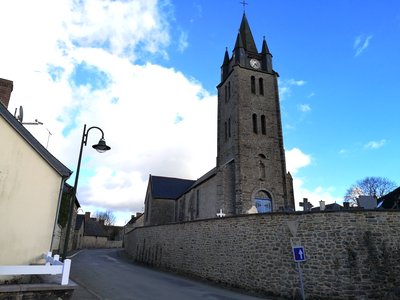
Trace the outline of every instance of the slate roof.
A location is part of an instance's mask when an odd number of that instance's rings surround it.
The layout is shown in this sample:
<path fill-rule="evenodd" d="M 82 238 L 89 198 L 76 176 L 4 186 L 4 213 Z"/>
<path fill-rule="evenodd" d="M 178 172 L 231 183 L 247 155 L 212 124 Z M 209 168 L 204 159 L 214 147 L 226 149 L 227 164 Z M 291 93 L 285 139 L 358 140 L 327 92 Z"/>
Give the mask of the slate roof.
<path fill-rule="evenodd" d="M 97 220 L 90 219 L 86 221 L 85 220 L 85 224 L 84 235 L 87 236 L 108 237 L 108 235 L 104 229 L 103 225 L 96 221 Z"/>
<path fill-rule="evenodd" d="M 153 198 L 171 199 L 175 200 L 181 196 L 185 192 L 197 181 L 191 180 L 176 178 L 157 176 L 150 175 L 150 183 L 151 191 Z"/>
<path fill-rule="evenodd" d="M 0 114 L 5 120 L 34 150 L 62 177 L 67 178 L 72 174 L 72 171 L 70 170 L 64 165 L 56 158 L 41 144 L 36 139 L 14 116 L 10 113 L 4 105 L 0 103 Z"/>
<path fill-rule="evenodd" d="M 400 209 L 400 186 L 389 193 L 385 195 L 378 199 L 378 208 L 389 209 Z"/>

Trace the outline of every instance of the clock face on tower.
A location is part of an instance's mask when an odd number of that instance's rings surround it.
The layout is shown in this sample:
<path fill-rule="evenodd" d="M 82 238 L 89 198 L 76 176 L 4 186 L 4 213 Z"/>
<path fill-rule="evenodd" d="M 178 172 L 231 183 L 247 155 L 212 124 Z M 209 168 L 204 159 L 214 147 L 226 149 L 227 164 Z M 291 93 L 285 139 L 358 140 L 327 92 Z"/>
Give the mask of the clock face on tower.
<path fill-rule="evenodd" d="M 255 69 L 260 69 L 261 65 L 259 61 L 258 60 L 253 58 L 253 59 L 250 60 L 250 66 Z"/>

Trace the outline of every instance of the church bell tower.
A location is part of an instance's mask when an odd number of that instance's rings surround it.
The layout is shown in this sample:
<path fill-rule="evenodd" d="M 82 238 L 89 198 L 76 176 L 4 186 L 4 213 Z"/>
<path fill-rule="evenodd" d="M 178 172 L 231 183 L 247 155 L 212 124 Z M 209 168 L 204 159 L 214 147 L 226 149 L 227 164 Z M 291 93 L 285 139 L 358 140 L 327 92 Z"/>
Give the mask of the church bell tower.
<path fill-rule="evenodd" d="M 286 171 L 285 155 L 283 141 L 278 86 L 277 79 L 279 75 L 272 68 L 272 56 L 268 48 L 265 38 L 262 43 L 262 50 L 258 52 L 247 18 L 244 12 L 233 51 L 231 57 L 226 49 L 221 71 L 221 83 L 217 86 L 218 92 L 218 131 L 217 168 L 231 181 L 229 197 L 224 191 L 219 193 L 224 199 L 225 206 L 231 214 L 243 214 L 247 212 L 261 212 L 286 211 L 294 209 L 294 202 L 292 178 Z"/>

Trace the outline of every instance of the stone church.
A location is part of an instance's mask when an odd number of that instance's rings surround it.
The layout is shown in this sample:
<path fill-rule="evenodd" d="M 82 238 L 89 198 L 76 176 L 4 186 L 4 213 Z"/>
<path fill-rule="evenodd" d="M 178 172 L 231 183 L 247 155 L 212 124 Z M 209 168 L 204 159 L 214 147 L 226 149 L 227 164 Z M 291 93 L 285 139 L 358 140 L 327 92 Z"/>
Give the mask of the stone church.
<path fill-rule="evenodd" d="M 273 70 L 272 55 L 269 50 L 265 38 L 262 43 L 261 52 L 258 52 L 247 18 L 244 12 L 233 51 L 231 57 L 226 49 L 221 70 L 221 81 L 218 85 L 218 113 L 217 162 L 215 167 L 197 180 L 191 180 L 150 175 L 145 200 L 144 225 L 152 225 L 244 214 L 249 213 L 263 213 L 294 210 L 294 196 L 292 178 L 286 170 L 285 154 L 283 142 L 279 96 L 277 79 L 279 75 Z"/>

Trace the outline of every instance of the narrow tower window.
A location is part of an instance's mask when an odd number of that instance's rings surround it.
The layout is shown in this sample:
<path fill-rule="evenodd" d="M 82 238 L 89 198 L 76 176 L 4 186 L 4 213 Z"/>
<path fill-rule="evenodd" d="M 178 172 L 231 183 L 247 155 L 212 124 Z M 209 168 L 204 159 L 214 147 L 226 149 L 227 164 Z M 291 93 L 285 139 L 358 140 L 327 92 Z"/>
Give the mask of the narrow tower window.
<path fill-rule="evenodd" d="M 263 135 L 266 135 L 266 119 L 265 115 L 262 115 L 261 118 L 261 131 Z"/>
<path fill-rule="evenodd" d="M 229 81 L 228 83 L 228 101 L 230 99 L 231 95 L 231 85 Z"/>
<path fill-rule="evenodd" d="M 260 95 L 264 95 L 263 79 L 264 78 L 259 78 L 259 93 Z"/>
<path fill-rule="evenodd" d="M 224 125 L 225 129 L 224 127 L 225 131 L 224 130 L 225 133 L 225 141 L 227 141 L 228 135 L 228 133 L 227 122 L 224 123 L 225 127 Z"/>
<path fill-rule="evenodd" d="M 227 103 L 228 99 L 228 89 L 226 84 L 225 86 L 225 103 Z"/>
<path fill-rule="evenodd" d="M 257 119 L 257 115 L 255 114 L 252 115 L 253 127 L 253 131 L 256 135 L 258 132 Z"/>
<path fill-rule="evenodd" d="M 228 136 L 230 139 L 231 135 L 231 120 L 229 117 L 228 122 Z"/>
<path fill-rule="evenodd" d="M 256 92 L 255 81 L 255 77 L 253 76 L 251 76 L 251 93 L 255 94 Z"/>

